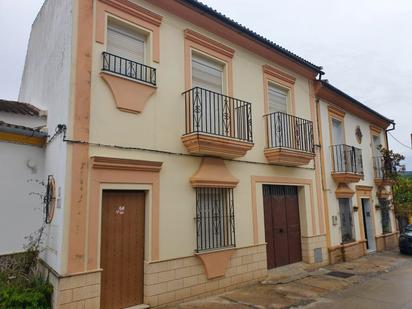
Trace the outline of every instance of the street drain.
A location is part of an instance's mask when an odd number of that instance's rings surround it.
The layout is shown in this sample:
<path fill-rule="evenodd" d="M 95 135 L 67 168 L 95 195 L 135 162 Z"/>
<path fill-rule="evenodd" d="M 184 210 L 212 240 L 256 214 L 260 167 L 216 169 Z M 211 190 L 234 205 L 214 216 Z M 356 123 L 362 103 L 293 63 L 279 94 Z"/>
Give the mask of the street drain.
<path fill-rule="evenodd" d="M 342 272 L 338 271 L 332 271 L 328 273 L 327 274 L 327 275 L 336 277 L 341 278 L 346 278 L 350 277 L 354 275 L 353 273 Z"/>

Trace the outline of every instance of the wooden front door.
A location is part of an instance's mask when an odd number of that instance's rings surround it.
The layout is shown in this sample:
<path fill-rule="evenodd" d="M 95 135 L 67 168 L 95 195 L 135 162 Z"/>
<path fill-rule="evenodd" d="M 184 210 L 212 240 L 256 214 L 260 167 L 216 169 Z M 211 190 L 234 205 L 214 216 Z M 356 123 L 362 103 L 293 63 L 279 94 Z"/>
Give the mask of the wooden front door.
<path fill-rule="evenodd" d="M 103 191 L 102 208 L 101 249 L 101 266 L 102 270 L 101 291 L 101 308 L 119 309 L 129 307 L 143 303 L 144 250 L 145 194 L 143 191 L 135 191 L 107 190 Z"/>
<path fill-rule="evenodd" d="M 301 247 L 299 208 L 298 202 L 297 187 L 291 186 L 263 185 L 264 211 L 265 233 L 265 237 L 267 244 L 267 259 L 268 269 L 284 265 L 298 262 L 302 260 Z"/>

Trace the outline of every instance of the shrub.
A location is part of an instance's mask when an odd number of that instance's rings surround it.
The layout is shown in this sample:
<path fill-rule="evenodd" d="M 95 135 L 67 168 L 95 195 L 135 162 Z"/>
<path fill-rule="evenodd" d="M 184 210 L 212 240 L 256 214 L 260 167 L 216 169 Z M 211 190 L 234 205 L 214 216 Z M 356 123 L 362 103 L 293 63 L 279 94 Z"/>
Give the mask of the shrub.
<path fill-rule="evenodd" d="M 23 308 L 28 309 L 42 309 L 51 308 L 51 297 L 53 289 L 50 283 L 49 283 L 39 276 L 32 276 L 28 278 L 20 278 L 8 277 L 3 274 L 0 277 L 0 308 L 14 308 L 19 309 Z"/>

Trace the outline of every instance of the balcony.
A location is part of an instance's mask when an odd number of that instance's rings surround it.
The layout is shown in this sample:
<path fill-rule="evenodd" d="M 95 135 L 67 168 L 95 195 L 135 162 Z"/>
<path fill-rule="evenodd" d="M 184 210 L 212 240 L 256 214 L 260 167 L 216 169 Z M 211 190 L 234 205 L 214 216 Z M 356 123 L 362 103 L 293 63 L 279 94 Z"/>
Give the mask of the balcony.
<path fill-rule="evenodd" d="M 195 87 L 183 93 L 185 100 L 185 133 L 182 137 L 182 142 L 190 153 L 216 156 L 226 158 L 234 158 L 244 156 L 253 146 L 251 104 L 247 102 L 218 93 L 198 87 Z"/>
<path fill-rule="evenodd" d="M 148 100 L 154 93 L 156 89 L 156 69 L 140 63 L 115 55 L 106 52 L 102 52 L 103 60 L 102 70 L 100 74 L 102 78 L 108 86 L 112 94 L 118 109 L 122 111 L 133 113 L 139 113 L 143 111 L 144 107 Z"/>
<path fill-rule="evenodd" d="M 264 151 L 265 156 L 270 163 L 278 164 L 288 166 L 295 166 L 306 165 L 315 157 L 313 137 L 313 125 L 312 121 L 307 120 L 280 112 L 276 112 L 264 116 L 267 130 L 267 147 Z"/>
<path fill-rule="evenodd" d="M 383 156 L 376 156 L 378 157 L 373 157 L 374 179 L 375 184 L 378 186 L 392 185 L 393 181 L 392 177 L 396 172 L 391 161 L 385 162 L 385 161 Z"/>
<path fill-rule="evenodd" d="M 333 179 L 338 183 L 355 183 L 360 181 L 363 177 L 363 173 L 362 154 L 361 149 L 351 146 L 342 144 L 338 145 L 332 145 L 331 148 L 333 169 L 332 174 Z"/>

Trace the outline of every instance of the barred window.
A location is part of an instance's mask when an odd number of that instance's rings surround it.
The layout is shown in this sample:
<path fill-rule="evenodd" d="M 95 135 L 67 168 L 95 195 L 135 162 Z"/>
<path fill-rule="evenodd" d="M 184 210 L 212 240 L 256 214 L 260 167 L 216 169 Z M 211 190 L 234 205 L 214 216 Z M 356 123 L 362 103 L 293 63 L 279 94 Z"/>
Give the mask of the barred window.
<path fill-rule="evenodd" d="M 342 243 L 346 243 L 349 242 L 354 241 L 354 236 L 352 218 L 352 213 L 350 200 L 347 198 L 340 198 L 339 201 L 340 222 L 342 241 Z"/>
<path fill-rule="evenodd" d="M 196 188 L 196 218 L 195 218 L 197 226 L 197 252 L 207 250 L 235 246 L 235 231 L 234 214 L 233 193 L 233 189 L 223 188 Z"/>
<path fill-rule="evenodd" d="M 382 230 L 383 234 L 391 233 L 391 226 L 389 210 L 389 202 L 385 199 L 379 199 L 380 208 L 381 212 L 381 216 Z"/>

